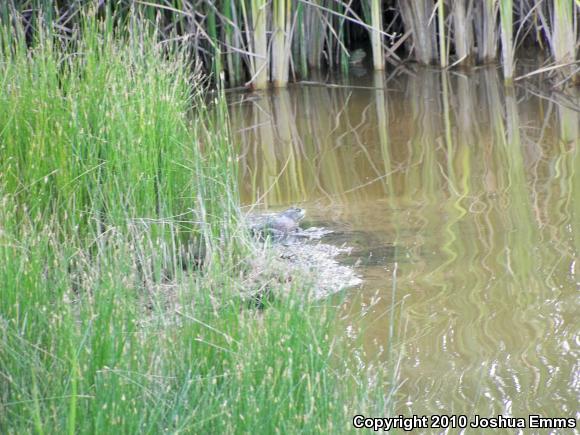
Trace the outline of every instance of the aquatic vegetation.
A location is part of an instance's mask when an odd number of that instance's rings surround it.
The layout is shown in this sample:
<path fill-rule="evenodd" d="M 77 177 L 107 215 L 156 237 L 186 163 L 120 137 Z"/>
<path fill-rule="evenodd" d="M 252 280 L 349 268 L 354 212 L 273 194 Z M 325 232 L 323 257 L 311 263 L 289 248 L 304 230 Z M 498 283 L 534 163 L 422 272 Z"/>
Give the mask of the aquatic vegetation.
<path fill-rule="evenodd" d="M 189 48 L 190 54 L 202 60 L 207 71 L 213 72 L 216 82 L 223 72 L 231 87 L 242 85 L 262 89 L 270 82 L 279 88 L 299 76 L 303 77 L 324 66 L 348 71 L 348 53 L 363 44 L 369 47 L 375 69 L 382 70 L 387 62 L 397 64 L 409 59 L 425 65 L 438 63 L 440 67 L 465 66 L 501 61 L 507 83 L 514 79 L 514 65 L 518 47 L 527 43 L 549 52 L 555 65 L 568 77 L 578 78 L 578 68 L 567 68 L 576 61 L 579 3 L 573 0 L 425 0 L 375 0 L 369 1 L 321 0 L 276 0 L 268 2 L 264 0 L 202 0 L 140 1 L 120 0 L 114 3 L 101 2 L 101 13 L 108 9 L 121 16 L 137 10 L 157 25 L 160 39 L 178 41 Z M 83 2 L 69 0 L 60 2 L 58 9 L 53 2 L 37 3 L 32 0 L 11 0 L 12 8 L 22 12 L 21 20 L 30 28 L 41 24 L 31 17 L 31 10 L 43 9 L 45 21 L 55 21 L 54 27 L 65 34 L 73 33 L 82 14 Z"/>
<path fill-rule="evenodd" d="M 106 433 L 250 431 L 312 432 L 346 426 L 351 421 L 344 416 L 365 408 L 379 414 L 386 406 L 383 393 L 390 388 L 379 370 L 373 388 L 359 386 L 357 379 L 367 379 L 366 369 L 344 363 L 349 357 L 339 340 L 330 338 L 336 311 L 328 305 L 307 303 L 308 286 L 295 276 L 290 284 L 277 282 L 278 275 L 258 283 L 262 286 L 290 285 L 294 291 L 271 302 L 265 311 L 249 307 L 241 298 L 255 246 L 240 221 L 237 168 L 224 98 L 220 93 L 209 94 L 181 45 L 160 42 L 155 30 L 138 15 L 131 15 L 127 21 L 85 16 L 74 37 L 60 35 L 41 26 L 36 33 L 3 20 L 0 32 L 0 307 L 0 433 Z"/>
<path fill-rule="evenodd" d="M 227 2 L 178 0 L 126 2 L 60 2 L 58 11 L 47 2 L 13 1 L 0 4 L 0 371 L 0 433 L 215 432 L 348 432 L 353 414 L 396 415 L 395 411 L 434 414 L 444 408 L 498 416 L 509 402 L 515 414 L 540 410 L 563 415 L 576 405 L 574 339 L 579 235 L 578 109 L 561 93 L 547 91 L 537 75 L 520 87 L 502 86 L 496 68 L 449 72 L 447 66 L 495 61 L 501 50 L 509 83 L 520 42 L 539 42 L 547 50 L 563 47 L 559 62 L 570 63 L 578 2 L 488 1 L 375 1 L 371 4 L 326 0 Z M 350 260 L 365 269 L 367 284 L 380 288 L 313 302 L 307 277 L 267 264 L 273 253 L 254 243 L 239 210 L 240 202 L 280 207 L 306 201 L 310 215 L 347 228 L 335 241 L 347 244 L 344 250 L 321 243 L 309 253 L 285 251 L 307 266 L 315 256 L 345 255 L 350 241 L 360 240 Z M 220 85 L 263 87 L 274 80 L 278 86 L 322 66 L 349 68 L 348 59 L 367 38 L 373 39 L 373 64 L 380 44 L 384 63 L 408 60 L 445 66 L 442 72 L 401 64 L 393 75 L 379 73 L 342 84 L 306 86 L 245 94 L 229 108 Z M 338 273 L 329 262 L 319 279 L 331 281 Z M 211 74 L 218 90 L 206 89 L 202 69 Z M 570 66 L 558 83 L 570 83 L 577 68 Z"/>

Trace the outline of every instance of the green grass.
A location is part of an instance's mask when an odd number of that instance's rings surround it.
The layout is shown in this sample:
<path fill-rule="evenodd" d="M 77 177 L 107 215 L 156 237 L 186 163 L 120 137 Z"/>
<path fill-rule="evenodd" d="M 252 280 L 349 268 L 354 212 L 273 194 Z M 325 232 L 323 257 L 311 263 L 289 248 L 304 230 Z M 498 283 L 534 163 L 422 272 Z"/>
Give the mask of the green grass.
<path fill-rule="evenodd" d="M 84 20 L 78 38 L 63 47 L 61 39 L 40 32 L 31 47 L 25 46 L 23 35 L 1 26 L 0 75 L 0 433 L 212 433 L 216 432 L 309 433 L 347 430 L 355 413 L 384 414 L 386 387 L 379 381 L 368 387 L 368 373 L 349 364 L 341 338 L 333 338 L 334 311 L 330 306 L 306 302 L 298 278 L 291 292 L 258 311 L 238 297 L 254 246 L 240 227 L 235 162 L 227 126 L 224 98 L 208 99 L 181 50 L 156 44 L 156 35 L 133 17 L 129 24 Z"/>

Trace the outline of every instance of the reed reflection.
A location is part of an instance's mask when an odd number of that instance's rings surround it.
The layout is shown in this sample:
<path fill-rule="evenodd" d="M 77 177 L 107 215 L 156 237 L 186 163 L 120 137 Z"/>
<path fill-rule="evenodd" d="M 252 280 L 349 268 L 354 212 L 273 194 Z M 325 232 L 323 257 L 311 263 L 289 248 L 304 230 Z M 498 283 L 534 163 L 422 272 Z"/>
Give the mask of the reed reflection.
<path fill-rule="evenodd" d="M 308 209 L 311 221 L 335 230 L 346 244 L 355 245 L 365 285 L 346 292 L 347 323 L 365 329 L 367 355 L 376 355 L 388 347 L 396 350 L 400 364 L 400 412 L 430 414 L 444 412 L 523 416 L 533 412 L 548 416 L 574 417 L 580 387 L 577 382 L 578 329 L 574 314 L 579 283 L 580 221 L 580 162 L 578 142 L 579 114 L 571 105 L 560 105 L 555 97 L 540 98 L 523 87 L 505 89 L 495 69 L 482 69 L 471 75 L 429 72 L 422 70 L 366 77 L 365 89 L 342 86 L 302 86 L 271 94 L 256 94 L 241 104 L 231 104 L 243 153 L 241 187 L 243 201 L 275 208 L 298 202 Z M 357 307 L 366 306 L 363 316 Z"/>

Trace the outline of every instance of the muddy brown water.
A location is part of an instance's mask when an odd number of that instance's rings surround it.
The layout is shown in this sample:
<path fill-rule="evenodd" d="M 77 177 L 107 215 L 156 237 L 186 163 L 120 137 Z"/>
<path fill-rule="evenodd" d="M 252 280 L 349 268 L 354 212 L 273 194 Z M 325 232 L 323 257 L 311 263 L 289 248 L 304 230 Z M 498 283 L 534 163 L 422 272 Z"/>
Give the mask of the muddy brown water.
<path fill-rule="evenodd" d="M 366 356 L 392 360 L 400 386 L 392 413 L 407 415 L 455 414 L 524 417 L 534 413 L 547 417 L 580 417 L 580 325 L 579 321 L 580 259 L 580 168 L 578 94 L 566 97 L 546 90 L 541 76 L 518 84 L 513 90 L 505 89 L 495 69 L 479 69 L 469 74 L 411 70 L 337 80 L 338 87 L 304 84 L 266 93 L 229 94 L 230 112 L 240 156 L 240 188 L 243 202 L 274 211 L 295 204 L 307 209 L 306 225 L 322 225 L 336 232 L 327 242 L 353 246 L 353 256 L 340 260 L 356 266 L 365 283 L 343 293 L 348 324 L 362 330 Z M 342 322 L 336 333 L 346 333 Z"/>

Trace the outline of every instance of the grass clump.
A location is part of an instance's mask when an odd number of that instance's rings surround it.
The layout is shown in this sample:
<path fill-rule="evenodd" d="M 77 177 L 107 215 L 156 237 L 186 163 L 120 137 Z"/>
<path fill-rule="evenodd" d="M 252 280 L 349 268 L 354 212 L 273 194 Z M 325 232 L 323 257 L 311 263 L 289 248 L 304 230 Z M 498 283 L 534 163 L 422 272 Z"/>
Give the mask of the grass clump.
<path fill-rule="evenodd" d="M 382 406 L 380 384 L 371 392 L 358 390 L 354 372 L 337 363 L 338 345 L 331 338 L 332 310 L 307 304 L 296 290 L 272 303 L 263 311 L 249 308 L 232 290 L 237 288 L 252 246 L 241 227 L 236 186 L 236 170 L 228 132 L 223 98 L 208 104 L 182 51 L 156 44 L 156 36 L 140 23 L 85 20 L 76 39 L 64 41 L 39 31 L 30 47 L 23 36 L 5 23 L 1 27 L 0 72 L 0 323 L 0 433 L 37 433 L 250 432 L 324 432 L 336 428 L 347 429 L 354 413 Z"/>

